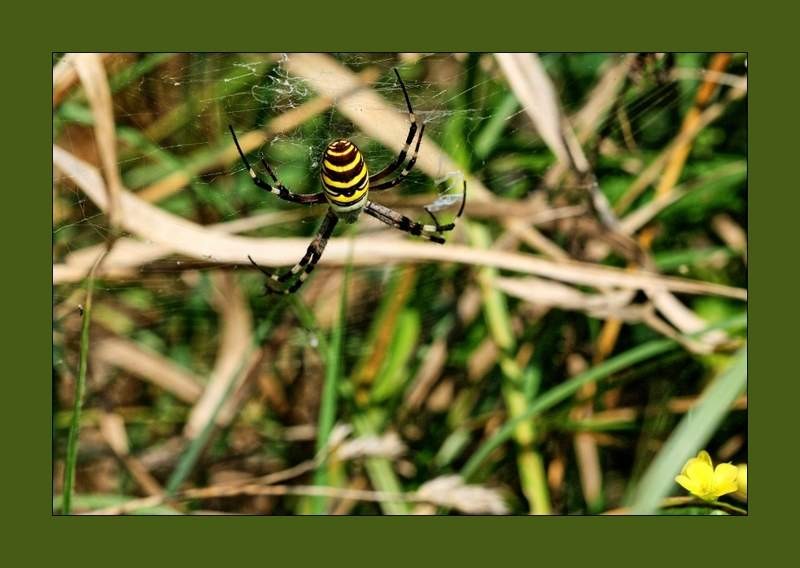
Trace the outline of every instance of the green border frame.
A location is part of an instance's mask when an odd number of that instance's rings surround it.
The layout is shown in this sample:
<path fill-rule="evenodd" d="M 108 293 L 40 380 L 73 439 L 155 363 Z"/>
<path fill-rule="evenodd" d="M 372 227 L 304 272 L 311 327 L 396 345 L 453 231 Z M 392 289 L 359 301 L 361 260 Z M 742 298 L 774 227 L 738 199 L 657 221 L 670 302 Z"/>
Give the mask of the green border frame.
<path fill-rule="evenodd" d="M 695 564 L 704 559 L 730 563 L 766 544 L 771 555 L 779 556 L 778 531 L 771 530 L 783 511 L 791 516 L 795 495 L 788 476 L 795 472 L 791 420 L 797 381 L 789 365 L 779 367 L 781 353 L 791 353 L 794 334 L 783 331 L 795 283 L 786 269 L 770 275 L 770 253 L 779 268 L 793 261 L 791 229 L 797 213 L 794 177 L 784 173 L 794 147 L 777 138 L 791 126 L 797 69 L 790 61 L 793 17 L 768 9 L 763 16 L 734 5 L 675 1 L 662 4 L 631 3 L 627 6 L 562 4 L 559 10 L 541 3 L 484 6 L 394 5 L 391 20 L 372 3 L 360 9 L 352 2 L 338 16 L 335 3 L 302 7 L 300 15 L 288 14 L 285 7 L 266 4 L 240 4 L 227 22 L 218 6 L 174 6 L 165 2 L 118 7 L 106 2 L 91 8 L 69 4 L 13 16 L 7 34 L 13 46 L 6 61 L 14 68 L 5 83 L 7 135 L 16 138 L 5 167 L 12 181 L 5 183 L 7 240 L 13 243 L 5 280 L 12 282 L 5 301 L 6 345 L 14 345 L 11 371 L 6 373 L 4 492 L 5 512 L 17 530 L 5 532 L 14 547 L 31 540 L 24 550 L 29 561 L 48 559 L 66 564 L 130 564 L 171 559 L 189 566 L 198 560 L 271 563 L 282 560 L 303 565 L 334 560 L 402 561 L 440 558 L 450 566 L 463 559 L 478 563 L 514 560 L 530 564 L 549 559 L 568 565 L 599 560 L 637 564 L 658 558 Z M 50 382 L 43 380 L 50 359 L 41 355 L 51 334 L 47 253 L 51 231 L 50 169 L 38 162 L 50 142 L 50 118 L 43 109 L 51 105 L 48 68 L 53 50 L 366 50 L 571 50 L 630 50 L 714 50 L 749 51 L 752 74 L 750 147 L 752 171 L 749 234 L 756 238 L 750 254 L 757 311 L 751 320 L 761 335 L 749 348 L 755 381 L 751 388 L 750 483 L 753 501 L 747 518 L 660 517 L 458 518 L 217 518 L 67 518 L 50 516 Z M 774 320 L 776 332 L 764 341 L 767 318 Z M 14 21 L 30 36 L 13 39 Z M 775 49 L 768 49 L 769 39 L 756 39 L 761 33 L 775 39 Z M 460 21 L 467 12 L 473 23 Z"/>

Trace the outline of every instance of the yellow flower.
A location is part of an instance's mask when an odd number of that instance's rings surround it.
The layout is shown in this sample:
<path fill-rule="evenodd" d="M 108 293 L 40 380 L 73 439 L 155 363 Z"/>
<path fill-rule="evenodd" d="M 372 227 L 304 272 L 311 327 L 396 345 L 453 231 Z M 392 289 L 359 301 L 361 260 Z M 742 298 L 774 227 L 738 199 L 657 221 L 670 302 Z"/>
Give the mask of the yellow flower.
<path fill-rule="evenodd" d="M 675 481 L 694 495 L 706 501 L 714 501 L 723 495 L 737 491 L 738 468 L 730 463 L 719 464 L 715 469 L 709 454 L 705 451 L 700 451 L 696 458 L 690 458 L 683 468 L 680 475 L 676 476 Z"/>

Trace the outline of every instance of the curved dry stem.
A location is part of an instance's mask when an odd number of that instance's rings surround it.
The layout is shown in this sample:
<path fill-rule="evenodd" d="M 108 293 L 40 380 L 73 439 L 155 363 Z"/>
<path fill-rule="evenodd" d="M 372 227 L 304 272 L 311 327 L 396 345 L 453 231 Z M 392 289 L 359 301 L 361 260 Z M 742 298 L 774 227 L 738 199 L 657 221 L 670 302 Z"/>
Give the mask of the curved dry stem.
<path fill-rule="evenodd" d="M 599 287 L 605 286 L 658 291 L 663 289 L 681 293 L 719 295 L 742 300 L 747 299 L 747 291 L 739 288 L 673 277 L 666 277 L 643 271 L 635 272 L 578 262 L 554 262 L 527 254 L 477 249 L 461 245 L 438 246 L 425 243 L 384 239 L 371 237 L 355 239 L 352 260 L 357 265 L 372 265 L 392 262 L 427 261 L 452 262 L 491 267 L 542 276 L 571 283 Z M 120 197 L 123 228 L 149 241 L 171 247 L 176 251 L 196 258 L 225 263 L 249 264 L 248 255 L 261 265 L 272 266 L 292 265 L 307 247 L 306 239 L 258 239 L 222 234 L 161 210 L 124 191 Z M 107 207 L 107 199 L 103 181 L 97 170 L 58 146 L 54 146 L 54 162 L 56 167 L 71 179 L 104 211 Z M 350 252 L 349 239 L 331 239 L 321 262 L 325 264 L 346 264 Z"/>

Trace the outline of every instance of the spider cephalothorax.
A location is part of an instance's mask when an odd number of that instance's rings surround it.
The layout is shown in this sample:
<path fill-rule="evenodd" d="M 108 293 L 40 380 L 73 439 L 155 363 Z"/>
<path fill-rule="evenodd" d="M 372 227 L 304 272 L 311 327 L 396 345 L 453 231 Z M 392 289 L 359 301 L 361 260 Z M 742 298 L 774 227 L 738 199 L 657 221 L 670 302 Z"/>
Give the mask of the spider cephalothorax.
<path fill-rule="evenodd" d="M 290 191 L 281 183 L 268 163 L 262 158 L 261 162 L 272 180 L 273 185 L 259 177 L 247 159 L 240 146 L 233 127 L 229 126 L 237 149 L 254 183 L 259 187 L 276 195 L 283 200 L 306 205 L 328 202 L 330 206 L 317 234 L 301 260 L 288 271 L 282 274 L 269 272 L 259 266 L 249 257 L 252 264 L 268 277 L 267 293 L 292 293 L 298 289 L 314 269 L 339 219 L 349 223 L 355 222 L 362 211 L 388 225 L 440 244 L 445 242 L 442 233 L 454 229 L 454 223 L 441 225 L 430 208 L 425 208 L 435 224 L 421 224 L 389 208 L 369 200 L 368 192 L 388 189 L 397 185 L 405 179 L 414 167 L 426 125 L 420 126 L 418 135 L 417 118 L 412 108 L 408 94 L 399 73 L 395 70 L 409 112 L 410 128 L 402 150 L 394 161 L 374 175 L 370 174 L 363 156 L 353 143 L 345 139 L 334 140 L 327 147 L 323 155 L 321 173 L 323 191 L 312 194 L 297 194 Z M 411 157 L 397 176 L 386 181 L 378 181 L 395 173 L 404 163 L 415 137 L 416 143 Z M 460 217 L 463 212 L 466 195 L 466 181 L 464 181 L 461 206 L 456 217 Z"/>

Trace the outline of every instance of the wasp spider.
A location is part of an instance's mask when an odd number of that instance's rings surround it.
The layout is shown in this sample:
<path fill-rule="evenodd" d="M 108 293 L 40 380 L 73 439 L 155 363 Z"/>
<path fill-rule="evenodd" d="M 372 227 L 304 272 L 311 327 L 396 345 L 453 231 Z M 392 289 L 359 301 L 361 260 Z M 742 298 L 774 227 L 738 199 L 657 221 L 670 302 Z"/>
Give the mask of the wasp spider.
<path fill-rule="evenodd" d="M 263 269 L 249 256 L 250 262 L 267 277 L 266 293 L 295 293 L 315 267 L 339 219 L 347 223 L 354 223 L 362 211 L 390 226 L 443 245 L 445 241 L 442 233 L 453 230 L 454 223 L 440 224 L 430 208 L 424 207 L 434 224 L 421 224 L 389 208 L 369 200 L 367 192 L 389 189 L 399 184 L 409 175 L 415 164 L 425 128 L 424 124 L 418 129 L 417 120 L 404 84 L 396 68 L 395 73 L 405 98 L 409 114 L 410 128 L 402 150 L 394 161 L 376 174 L 370 174 L 362 154 L 353 143 L 345 139 L 335 140 L 329 143 L 323 155 L 321 173 L 323 191 L 312 194 L 299 194 L 291 192 L 280 182 L 271 167 L 262 157 L 261 161 L 272 181 L 268 182 L 258 176 L 247 159 L 240 146 L 233 127 L 229 126 L 234 142 L 245 166 L 255 185 L 287 201 L 308 205 L 328 202 L 329 209 L 316 235 L 301 260 L 288 271 L 281 274 Z M 410 159 L 397 176 L 391 179 L 380 181 L 397 171 L 404 163 L 418 130 L 419 134 Z M 463 212 L 466 195 L 466 181 L 464 181 L 461 205 L 456 218 L 460 217 Z"/>

